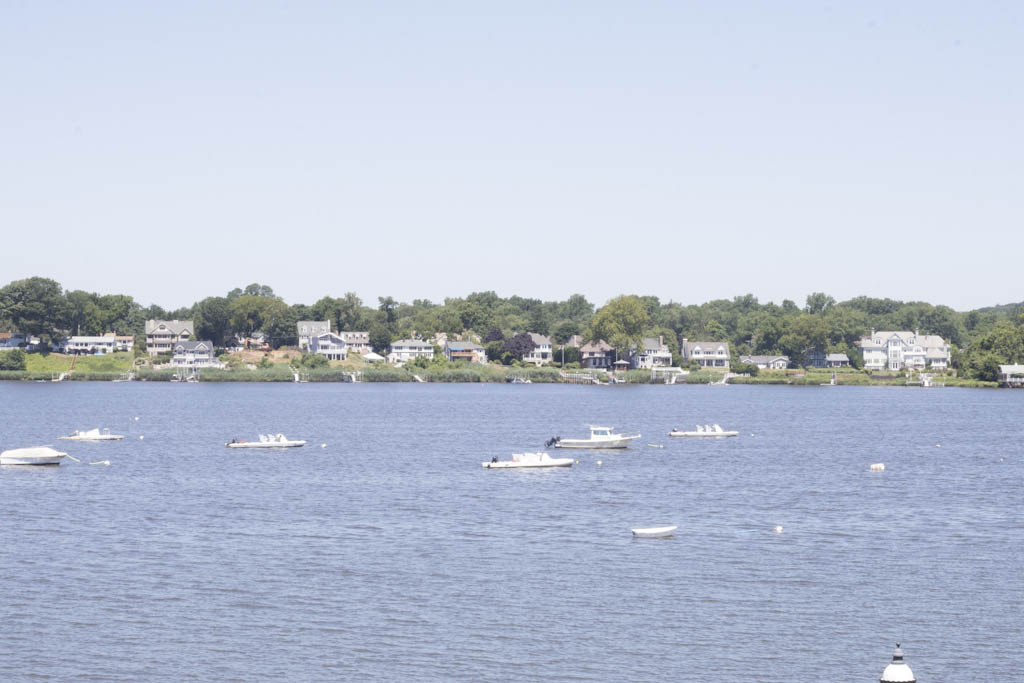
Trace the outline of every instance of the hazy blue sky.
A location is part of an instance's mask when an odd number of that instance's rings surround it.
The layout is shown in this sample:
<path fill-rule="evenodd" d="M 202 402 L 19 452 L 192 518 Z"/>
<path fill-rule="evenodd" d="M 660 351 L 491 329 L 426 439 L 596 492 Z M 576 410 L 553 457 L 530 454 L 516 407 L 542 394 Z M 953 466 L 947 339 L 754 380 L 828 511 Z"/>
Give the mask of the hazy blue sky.
<path fill-rule="evenodd" d="M 862 294 L 969 307 L 1024 300 L 1019 269 L 1002 264 L 1020 257 L 1024 144 L 1024 5 L 1014 2 L 783 3 L 535 2 L 7 2 L 0 21 L 0 284 L 34 274 L 53 277 L 69 288 L 124 293 L 172 308 L 255 281 L 269 284 L 291 304 L 354 291 L 373 304 L 380 295 L 438 300 L 484 290 L 551 300 L 579 291 L 598 304 L 620 293 L 649 294 L 690 304 L 752 292 L 762 301 L 797 300 L 816 290 L 843 299 Z"/>

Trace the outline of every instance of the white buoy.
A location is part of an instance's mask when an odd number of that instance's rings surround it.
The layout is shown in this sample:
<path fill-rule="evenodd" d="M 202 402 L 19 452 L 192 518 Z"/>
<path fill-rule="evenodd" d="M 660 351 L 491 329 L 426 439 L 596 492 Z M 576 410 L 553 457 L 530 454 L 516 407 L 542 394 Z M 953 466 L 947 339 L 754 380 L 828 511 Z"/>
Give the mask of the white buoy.
<path fill-rule="evenodd" d="M 870 465 L 870 471 L 875 472 L 881 472 L 885 470 L 885 467 L 883 463 L 876 463 Z"/>
<path fill-rule="evenodd" d="M 777 533 L 782 533 L 784 529 L 784 527 L 780 525 L 774 527 L 774 531 Z"/>
<path fill-rule="evenodd" d="M 321 446 L 321 448 L 326 448 L 326 443 L 322 443 Z"/>
<path fill-rule="evenodd" d="M 601 460 L 597 460 L 596 463 L 599 466 L 603 465 Z"/>
<path fill-rule="evenodd" d="M 133 420 L 138 421 L 139 419 L 139 417 L 137 416 L 133 418 L 135 419 Z"/>
<path fill-rule="evenodd" d="M 936 444 L 936 448 L 941 448 L 941 444 Z"/>
<path fill-rule="evenodd" d="M 140 440 L 143 440 L 145 436 L 141 435 L 139 437 Z"/>

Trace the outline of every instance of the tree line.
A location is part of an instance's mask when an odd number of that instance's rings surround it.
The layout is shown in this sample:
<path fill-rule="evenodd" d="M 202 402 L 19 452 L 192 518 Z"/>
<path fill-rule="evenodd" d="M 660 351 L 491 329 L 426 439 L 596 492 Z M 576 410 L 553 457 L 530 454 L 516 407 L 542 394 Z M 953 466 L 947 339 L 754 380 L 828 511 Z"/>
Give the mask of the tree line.
<path fill-rule="evenodd" d="M 678 364 L 681 340 L 728 341 L 734 358 L 744 354 L 786 354 L 795 365 L 805 365 L 812 351 L 846 353 L 857 367 L 863 362 L 855 343 L 875 330 L 914 330 L 943 337 L 953 345 L 952 365 L 967 376 L 994 380 L 1000 363 L 1024 363 L 1024 303 L 958 312 L 946 306 L 862 296 L 839 302 L 825 293 L 810 293 L 802 306 L 790 300 L 762 303 L 752 294 L 687 305 L 650 296 L 622 295 L 598 307 L 577 293 L 560 302 L 515 296 L 501 297 L 491 290 L 437 302 L 421 299 L 401 303 L 390 296 L 378 297 L 376 306 L 366 304 L 352 291 L 339 297 L 325 296 L 311 304 L 288 304 L 267 285 L 256 283 L 172 311 L 156 305 L 143 306 L 126 294 L 101 294 L 65 289 L 53 279 L 34 277 L 9 283 L 0 290 L 0 330 L 14 330 L 54 342 L 70 334 L 99 335 L 108 332 L 136 336 L 141 346 L 146 319 L 194 320 L 197 336 L 223 348 L 238 336 L 263 335 L 273 348 L 297 345 L 297 321 L 330 319 L 335 330 L 368 331 L 373 349 L 383 352 L 394 339 L 413 337 L 429 338 L 436 334 L 471 335 L 505 353 L 520 353 L 527 343 L 522 334 L 529 331 L 550 337 L 557 345 L 577 334 L 588 340 L 603 339 L 622 351 L 636 345 L 645 337 L 662 337 Z"/>

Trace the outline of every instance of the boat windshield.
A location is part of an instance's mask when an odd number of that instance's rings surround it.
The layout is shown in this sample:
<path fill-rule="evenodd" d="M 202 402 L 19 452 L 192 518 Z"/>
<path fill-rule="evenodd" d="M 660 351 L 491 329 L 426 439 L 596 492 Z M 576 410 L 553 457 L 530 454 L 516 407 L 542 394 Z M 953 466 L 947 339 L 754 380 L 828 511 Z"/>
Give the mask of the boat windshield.
<path fill-rule="evenodd" d="M 604 427 L 593 427 L 591 430 L 593 436 L 610 436 L 610 428 Z"/>

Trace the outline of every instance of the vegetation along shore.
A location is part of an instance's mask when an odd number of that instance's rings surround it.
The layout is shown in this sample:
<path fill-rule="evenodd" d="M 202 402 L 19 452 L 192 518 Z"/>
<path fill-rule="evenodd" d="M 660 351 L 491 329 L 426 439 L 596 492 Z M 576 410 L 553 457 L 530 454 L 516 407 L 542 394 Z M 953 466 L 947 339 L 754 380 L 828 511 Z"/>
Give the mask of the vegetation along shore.
<path fill-rule="evenodd" d="M 382 296 L 370 307 L 352 292 L 306 304 L 287 304 L 268 286 L 257 283 L 174 310 L 138 304 L 130 295 L 66 291 L 54 280 L 35 276 L 0 287 L 0 380 L 184 380 L 181 368 L 192 368 L 187 377 L 198 381 L 322 381 L 581 383 L 697 383 L 990 386 L 1019 384 L 1014 369 L 1024 362 L 1024 304 L 999 305 L 960 313 L 943 305 L 861 297 L 839 302 L 824 293 L 811 293 L 804 302 L 761 303 L 752 295 L 686 305 L 649 296 L 622 295 L 597 308 L 580 293 L 558 302 L 479 292 L 437 303 L 419 299 L 406 303 Z M 188 321 L 177 346 L 208 344 L 210 364 L 193 368 L 176 356 L 170 345 L 156 353 L 146 323 Z M 339 347 L 328 348 L 302 337 L 303 321 L 320 321 Z"/>

